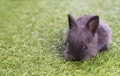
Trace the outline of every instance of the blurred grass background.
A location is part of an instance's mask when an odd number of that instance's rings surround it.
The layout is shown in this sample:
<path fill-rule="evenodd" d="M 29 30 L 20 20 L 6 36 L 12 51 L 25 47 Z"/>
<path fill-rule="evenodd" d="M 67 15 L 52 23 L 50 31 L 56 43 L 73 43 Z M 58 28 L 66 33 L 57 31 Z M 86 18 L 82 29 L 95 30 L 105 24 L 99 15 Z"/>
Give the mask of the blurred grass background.
<path fill-rule="evenodd" d="M 0 75 L 3 76 L 120 76 L 120 30 L 120 0 L 0 0 Z M 64 49 L 65 51 L 64 42 L 64 34 L 65 30 L 67 27 L 67 15 L 68 13 L 72 14 L 76 18 L 82 15 L 87 14 L 96 14 L 108 24 L 109 24 L 112 30 L 112 36 L 110 48 L 110 51 L 108 52 L 98 54 L 97 57 L 96 57 L 84 62 L 80 62 L 66 61 L 63 55 Z"/>

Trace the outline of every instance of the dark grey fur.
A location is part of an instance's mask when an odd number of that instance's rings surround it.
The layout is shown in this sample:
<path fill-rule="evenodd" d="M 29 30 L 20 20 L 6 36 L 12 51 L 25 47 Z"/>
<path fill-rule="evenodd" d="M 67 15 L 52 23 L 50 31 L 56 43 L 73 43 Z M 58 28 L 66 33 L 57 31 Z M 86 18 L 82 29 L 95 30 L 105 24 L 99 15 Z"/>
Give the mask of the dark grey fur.
<path fill-rule="evenodd" d="M 100 17 L 96 15 L 86 15 L 82 16 L 75 20 L 69 13 L 68 15 L 68 19 L 69 27 L 67 31 L 66 38 L 66 44 L 67 48 L 65 52 L 65 55 L 68 60 L 73 60 L 77 61 L 89 59 L 91 57 L 92 57 L 96 56 L 99 51 L 105 51 L 109 49 L 109 45 L 110 35 L 110 29 L 108 25 L 98 18 Z"/>

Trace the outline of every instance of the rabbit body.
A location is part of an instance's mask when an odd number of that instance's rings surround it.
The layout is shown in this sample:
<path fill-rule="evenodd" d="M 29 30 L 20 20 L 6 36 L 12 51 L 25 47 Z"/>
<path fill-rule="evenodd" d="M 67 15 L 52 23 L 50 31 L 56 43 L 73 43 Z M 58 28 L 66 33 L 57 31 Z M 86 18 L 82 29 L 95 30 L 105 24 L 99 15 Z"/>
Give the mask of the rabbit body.
<path fill-rule="evenodd" d="M 66 43 L 65 41 L 67 49 L 65 51 L 65 55 L 68 61 L 69 60 L 73 60 L 77 61 L 89 59 L 90 58 L 96 56 L 99 51 L 105 51 L 109 49 L 110 32 L 110 29 L 108 25 L 100 19 L 99 20 L 99 16 L 95 15 L 86 15 L 82 16 L 75 20 L 69 13 L 68 18 L 69 27 L 66 34 Z"/>

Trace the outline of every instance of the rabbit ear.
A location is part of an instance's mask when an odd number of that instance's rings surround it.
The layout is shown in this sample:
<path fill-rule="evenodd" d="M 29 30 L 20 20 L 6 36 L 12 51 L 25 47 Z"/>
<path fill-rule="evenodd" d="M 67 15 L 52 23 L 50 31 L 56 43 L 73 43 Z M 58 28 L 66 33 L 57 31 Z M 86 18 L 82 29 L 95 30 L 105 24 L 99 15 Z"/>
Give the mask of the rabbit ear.
<path fill-rule="evenodd" d="M 68 15 L 69 28 L 70 29 L 77 26 L 76 22 L 73 17 L 69 14 Z"/>
<path fill-rule="evenodd" d="M 92 32 L 94 34 L 97 30 L 99 23 L 99 16 L 95 15 L 97 16 L 93 16 L 92 19 L 91 17 L 87 24 L 88 30 L 89 28 Z"/>

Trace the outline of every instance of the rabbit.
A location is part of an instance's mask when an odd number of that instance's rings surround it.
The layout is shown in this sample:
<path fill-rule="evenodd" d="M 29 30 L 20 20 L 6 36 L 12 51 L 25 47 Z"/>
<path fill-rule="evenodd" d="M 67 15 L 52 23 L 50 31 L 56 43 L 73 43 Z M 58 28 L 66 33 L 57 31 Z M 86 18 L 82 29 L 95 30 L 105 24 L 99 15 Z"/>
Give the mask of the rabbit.
<path fill-rule="evenodd" d="M 109 26 L 104 22 L 101 19 L 100 20 L 98 15 L 84 15 L 80 17 L 75 20 L 69 13 L 68 16 L 68 23 L 69 27 L 67 28 L 65 44 L 66 46 L 66 50 L 64 51 L 66 59 L 69 60 L 78 61 L 82 61 L 92 58 L 90 57 L 94 57 L 96 56 L 98 52 L 105 51 L 109 50 L 109 46 L 110 40 L 111 30 Z"/>

